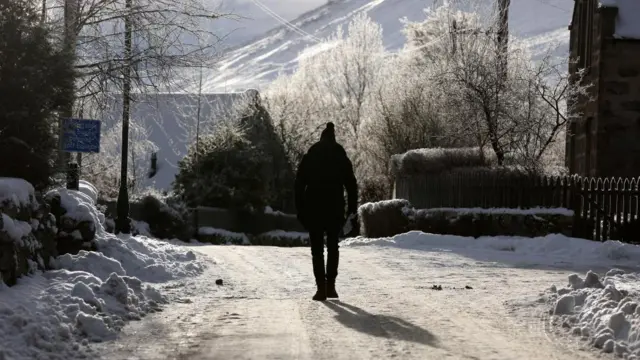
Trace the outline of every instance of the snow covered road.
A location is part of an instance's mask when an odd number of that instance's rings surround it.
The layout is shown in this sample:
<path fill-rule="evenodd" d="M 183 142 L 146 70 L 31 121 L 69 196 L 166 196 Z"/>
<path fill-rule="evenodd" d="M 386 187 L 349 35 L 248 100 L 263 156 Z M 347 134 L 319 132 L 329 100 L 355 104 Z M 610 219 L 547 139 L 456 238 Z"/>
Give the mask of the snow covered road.
<path fill-rule="evenodd" d="M 342 247 L 338 290 L 341 300 L 322 303 L 310 301 L 314 291 L 309 248 L 195 246 L 193 250 L 205 254 L 215 262 L 203 275 L 188 282 L 169 284 L 162 291 L 179 302 L 126 327 L 117 341 L 98 344 L 97 349 L 104 359 L 377 359 L 391 358 L 412 359 L 594 359 L 602 357 L 574 339 L 556 337 L 547 327 L 548 317 L 541 306 L 520 306 L 554 283 L 564 283 L 570 273 L 587 269 L 565 270 L 551 267 L 527 266 L 490 257 L 494 251 L 478 256 L 447 251 L 426 251 L 375 247 Z M 442 285 L 443 291 L 430 290 L 433 284 Z M 217 278 L 224 279 L 224 286 L 214 285 Z"/>

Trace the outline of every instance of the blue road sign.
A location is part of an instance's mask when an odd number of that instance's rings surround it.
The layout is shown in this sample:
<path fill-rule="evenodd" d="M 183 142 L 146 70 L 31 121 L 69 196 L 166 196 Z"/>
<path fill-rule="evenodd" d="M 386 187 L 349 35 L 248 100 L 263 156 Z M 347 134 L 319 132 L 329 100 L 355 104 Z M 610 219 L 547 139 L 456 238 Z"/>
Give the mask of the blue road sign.
<path fill-rule="evenodd" d="M 77 119 L 70 119 L 62 119 L 63 135 L 63 151 L 67 152 L 90 153 L 100 153 L 100 137 L 101 123 L 99 120 Z"/>

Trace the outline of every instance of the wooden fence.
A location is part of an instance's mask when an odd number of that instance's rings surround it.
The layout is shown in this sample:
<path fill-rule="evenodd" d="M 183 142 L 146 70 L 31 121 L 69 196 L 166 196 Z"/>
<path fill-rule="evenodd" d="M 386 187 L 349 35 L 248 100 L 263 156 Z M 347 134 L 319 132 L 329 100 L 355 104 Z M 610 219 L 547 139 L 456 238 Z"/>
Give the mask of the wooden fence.
<path fill-rule="evenodd" d="M 640 208 L 638 201 L 640 178 L 629 179 L 566 177 L 552 177 L 516 174 L 500 174 L 488 172 L 456 173 L 396 178 L 394 198 L 408 199 L 415 208 L 533 208 L 537 207 L 552 208 L 566 208 L 574 211 L 574 236 L 599 241 L 605 241 L 611 239 L 640 244 L 640 222 L 638 216 Z"/>

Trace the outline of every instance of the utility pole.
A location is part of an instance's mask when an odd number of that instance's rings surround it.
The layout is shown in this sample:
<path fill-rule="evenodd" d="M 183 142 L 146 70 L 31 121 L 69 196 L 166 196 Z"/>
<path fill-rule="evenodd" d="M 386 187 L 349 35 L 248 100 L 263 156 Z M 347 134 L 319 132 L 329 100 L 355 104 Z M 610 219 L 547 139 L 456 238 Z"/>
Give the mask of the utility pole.
<path fill-rule="evenodd" d="M 498 52 L 498 56 L 500 69 L 499 69 L 502 80 L 502 82 L 505 82 L 507 78 L 508 66 L 508 53 L 509 31 L 509 9 L 511 0 L 498 0 L 498 27 L 497 32 Z"/>
<path fill-rule="evenodd" d="M 195 163 L 198 168 L 196 168 L 196 176 L 199 176 L 199 164 L 198 160 L 199 156 L 199 151 L 200 129 L 201 107 L 202 89 L 202 85 L 203 71 L 201 66 L 199 72 L 198 100 L 197 103 L 198 108 L 197 111 L 196 139 Z M 198 204 L 195 207 L 194 219 L 195 227 L 195 238 L 199 240 L 199 213 Z"/>
<path fill-rule="evenodd" d="M 124 32 L 125 37 L 124 48 L 123 89 L 122 137 L 121 164 L 120 185 L 117 206 L 116 233 L 121 233 L 128 234 L 131 232 L 129 215 L 129 202 L 127 178 L 128 176 L 128 144 L 131 95 L 131 73 L 132 41 L 132 0 L 126 0 L 125 7 L 126 12 L 124 22 L 125 27 Z"/>
<path fill-rule="evenodd" d="M 79 0 L 65 0 L 64 5 L 64 51 L 71 55 L 71 61 L 75 62 L 75 58 L 77 34 L 76 30 L 79 5 Z M 68 163 L 70 158 L 69 153 L 63 151 L 64 144 L 63 139 L 64 130 L 62 124 L 62 119 L 59 120 L 58 159 L 58 169 L 66 176 Z M 69 118 L 73 117 L 73 108 L 75 97 L 75 87 L 73 87 L 62 109 L 61 114 L 62 118 Z M 46 16 L 46 0 L 43 0 L 43 20 Z"/>

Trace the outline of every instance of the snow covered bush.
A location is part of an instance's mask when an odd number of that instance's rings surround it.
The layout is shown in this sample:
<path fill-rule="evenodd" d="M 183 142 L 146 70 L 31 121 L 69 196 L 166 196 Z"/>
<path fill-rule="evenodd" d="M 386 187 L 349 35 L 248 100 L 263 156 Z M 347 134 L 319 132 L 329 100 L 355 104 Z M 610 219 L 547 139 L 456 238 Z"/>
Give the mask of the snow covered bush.
<path fill-rule="evenodd" d="M 192 146 L 188 154 L 179 164 L 179 170 L 174 183 L 174 190 L 191 208 L 202 205 L 235 209 L 263 209 L 269 202 L 269 185 L 266 179 L 270 176 L 267 172 L 269 164 L 265 162 L 266 155 L 247 139 L 246 130 L 235 122 L 228 121 L 219 123 L 212 134 L 200 140 L 199 148 Z"/>
<path fill-rule="evenodd" d="M 200 139 L 200 143 L 192 145 L 187 155 L 179 164 L 179 172 L 174 183 L 174 190 L 190 206 L 200 205 L 217 207 L 261 211 L 267 203 L 281 210 L 290 210 L 293 205 L 293 192 L 294 172 L 292 164 L 288 160 L 285 146 L 277 133 L 270 115 L 266 108 L 262 105 L 260 94 L 255 90 L 247 90 L 243 95 L 243 99 L 234 106 L 236 110 L 217 120 L 210 131 Z"/>
<path fill-rule="evenodd" d="M 300 247 L 309 246 L 309 234 L 302 232 L 288 232 L 280 230 L 274 230 L 252 237 L 251 240 L 252 245 L 267 246 L 290 247 Z"/>
<path fill-rule="evenodd" d="M 395 199 L 376 203 L 369 203 L 360 207 L 359 212 L 362 229 L 362 236 L 370 238 L 388 237 L 404 233 L 408 231 L 420 231 L 428 233 L 454 235 L 478 238 L 484 236 L 507 236 L 538 237 L 550 234 L 563 234 L 571 237 L 573 226 L 573 215 L 572 211 L 565 209 L 544 208 L 522 209 L 483 209 L 479 208 L 467 209 L 462 208 L 422 209 L 414 209 L 407 200 Z"/>
<path fill-rule="evenodd" d="M 304 232 L 277 230 L 273 230 L 258 234 L 241 233 L 210 227 L 201 227 L 199 230 L 199 241 L 205 243 L 209 243 L 217 245 L 242 245 L 265 246 L 290 247 L 301 247 L 309 245 L 309 234 Z"/>
<path fill-rule="evenodd" d="M 266 176 L 263 180 L 267 183 L 269 192 L 268 197 L 270 204 L 280 210 L 289 211 L 294 210 L 294 196 L 293 192 L 295 176 L 294 172 L 295 164 L 290 162 L 287 154 L 286 139 L 279 137 L 271 116 L 263 103 L 257 90 L 247 90 L 248 103 L 239 121 L 239 125 L 245 130 L 246 137 L 259 152 L 263 154 L 262 160 L 266 169 Z"/>
<path fill-rule="evenodd" d="M 21 178 L 26 180 L 40 190 L 50 185 L 55 172 L 54 158 L 57 153 L 57 137 L 54 132 L 57 128 L 59 112 L 63 106 L 68 105 L 73 97 L 73 86 L 74 74 L 71 65 L 73 61 L 55 41 L 50 29 L 42 25 L 39 9 L 30 1 L 1 1 L 0 6 L 0 33 L 3 39 L 0 43 L 0 117 L 0 153 L 7 157 L 0 165 L 0 176 Z"/>
<path fill-rule="evenodd" d="M 107 128 L 102 135 L 100 152 L 85 154 L 83 158 L 82 176 L 100 190 L 101 199 L 116 199 L 119 192 L 122 137 L 122 120 Z M 136 195 L 142 192 L 149 174 L 152 153 L 159 151 L 157 145 L 151 140 L 149 131 L 132 118 L 129 130 L 129 153 L 127 178 L 128 190 L 131 195 Z"/>
<path fill-rule="evenodd" d="M 517 209 L 453 209 L 425 209 L 413 211 L 410 228 L 427 233 L 454 235 L 477 238 L 484 236 L 503 236 L 540 237 L 550 234 L 562 234 L 572 236 L 573 218 L 572 213 L 565 209 L 529 209 L 525 210 Z"/>
<path fill-rule="evenodd" d="M 384 176 L 380 176 L 376 177 L 367 177 L 361 180 L 358 185 L 359 197 L 359 204 L 363 204 L 368 203 L 377 202 L 389 199 L 391 196 L 390 182 L 388 178 Z"/>
<path fill-rule="evenodd" d="M 156 193 L 147 193 L 140 198 L 141 208 L 141 218 L 139 220 L 148 224 L 150 233 L 155 237 L 162 239 L 172 239 L 176 238 L 187 242 L 192 236 L 194 232 L 189 220 L 190 218 L 188 213 L 184 208 L 171 206 L 171 204 L 179 204 L 174 198 L 173 202 L 169 197 L 163 197 Z"/>
<path fill-rule="evenodd" d="M 198 231 L 199 237 L 199 241 L 202 242 L 209 243 L 217 245 L 251 245 L 249 238 L 246 234 L 242 233 L 238 233 L 222 229 L 218 229 L 210 227 L 201 227 Z"/>
<path fill-rule="evenodd" d="M 403 233 L 410 230 L 411 218 L 413 209 L 408 201 L 400 199 L 388 200 L 375 203 L 368 203 L 360 206 L 358 211 L 361 233 L 363 236 L 371 238 L 386 237 Z"/>
<path fill-rule="evenodd" d="M 391 173 L 394 177 L 399 176 L 405 176 L 440 173 L 450 171 L 456 168 L 473 168 L 488 167 L 496 164 L 495 157 L 492 153 L 478 148 L 435 148 L 431 149 L 414 149 L 402 154 L 395 155 L 391 157 Z"/>
<path fill-rule="evenodd" d="M 81 250 L 96 250 L 95 238 L 98 227 L 104 223 L 104 215 L 95 208 L 95 204 L 92 198 L 84 193 L 79 191 L 58 188 L 50 191 L 45 195 L 45 200 L 55 218 L 58 231 L 56 237 L 57 254 L 76 254 Z"/>

